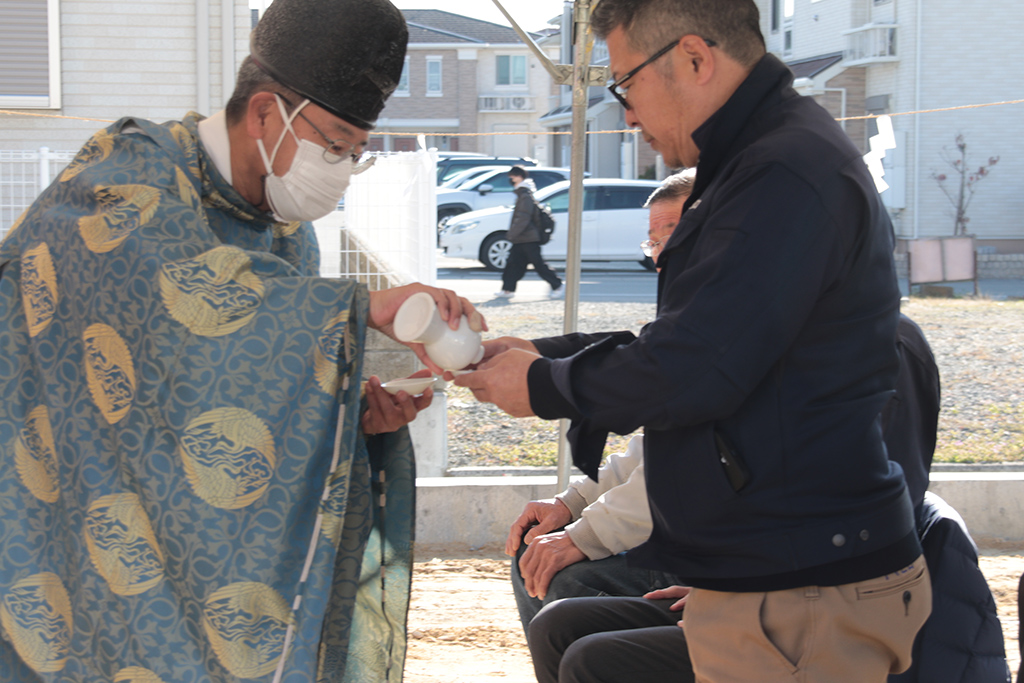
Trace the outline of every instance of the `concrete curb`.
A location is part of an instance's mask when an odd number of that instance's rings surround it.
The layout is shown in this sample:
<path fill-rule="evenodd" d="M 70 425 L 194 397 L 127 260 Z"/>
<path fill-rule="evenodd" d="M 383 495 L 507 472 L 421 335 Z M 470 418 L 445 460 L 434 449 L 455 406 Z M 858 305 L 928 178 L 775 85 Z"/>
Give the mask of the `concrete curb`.
<path fill-rule="evenodd" d="M 557 477 L 537 476 L 422 477 L 417 479 L 416 544 L 476 549 L 503 545 L 510 526 L 529 501 L 552 497 L 556 494 Z M 930 489 L 949 503 L 962 515 L 977 543 L 985 547 L 996 545 L 1024 546 L 1024 471 L 932 471 Z"/>

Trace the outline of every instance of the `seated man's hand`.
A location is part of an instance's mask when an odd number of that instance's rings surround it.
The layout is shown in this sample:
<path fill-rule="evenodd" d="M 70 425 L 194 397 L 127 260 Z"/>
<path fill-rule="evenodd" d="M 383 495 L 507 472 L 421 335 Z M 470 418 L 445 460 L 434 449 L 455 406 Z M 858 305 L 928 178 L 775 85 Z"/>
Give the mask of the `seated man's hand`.
<path fill-rule="evenodd" d="M 505 551 L 507 555 L 514 557 L 520 545 L 521 540 L 529 544 L 538 536 L 560 529 L 572 521 L 572 515 L 566 505 L 557 499 L 532 501 L 525 506 L 524 510 L 511 526 L 506 542 Z"/>
<path fill-rule="evenodd" d="M 663 589 L 659 589 L 646 593 L 643 597 L 649 599 L 675 599 L 676 601 L 670 607 L 670 611 L 681 611 L 685 605 L 688 596 L 691 590 L 689 586 L 675 585 Z"/>
<path fill-rule="evenodd" d="M 565 530 L 536 537 L 521 558 L 519 563 L 520 573 L 524 581 L 525 588 L 530 596 L 541 599 L 545 597 L 551 581 L 557 572 L 574 563 L 588 559 L 584 553 L 576 547 L 568 534 Z"/>
<path fill-rule="evenodd" d="M 419 412 L 430 405 L 433 395 L 433 389 L 428 387 L 422 395 L 414 397 L 403 391 L 399 391 L 397 395 L 392 395 L 382 388 L 379 377 L 373 376 L 366 382 L 365 392 L 368 409 L 362 414 L 361 425 L 365 435 L 371 435 L 396 431 L 413 420 Z M 410 377 L 426 377 L 431 375 L 430 370 L 422 370 L 415 373 Z"/>

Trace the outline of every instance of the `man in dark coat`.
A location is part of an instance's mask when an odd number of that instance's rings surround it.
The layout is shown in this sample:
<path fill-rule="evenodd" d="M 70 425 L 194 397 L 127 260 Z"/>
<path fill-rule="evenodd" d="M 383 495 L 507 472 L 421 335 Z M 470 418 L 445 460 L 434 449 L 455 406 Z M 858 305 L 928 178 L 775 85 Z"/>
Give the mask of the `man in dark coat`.
<path fill-rule="evenodd" d="M 674 573 L 691 586 L 684 629 L 697 679 L 791 681 L 797 667 L 808 681 L 880 681 L 909 667 L 913 639 L 931 610 L 931 589 L 903 473 L 886 455 L 879 415 L 892 393 L 899 365 L 895 343 L 900 296 L 895 274 L 892 226 L 861 154 L 826 110 L 792 90 L 793 73 L 766 51 L 754 0 L 602 0 L 592 14 L 591 27 L 608 45 L 613 92 L 625 108 L 625 125 L 638 128 L 670 167 L 696 167 L 696 182 L 678 225 L 659 257 L 658 316 L 634 339 L 615 337 L 555 357 L 525 340 L 492 342 L 481 369 L 454 379 L 513 415 L 571 419 L 569 439 L 575 464 L 592 477 L 600 464 L 607 434 L 644 429 L 644 463 L 653 523 L 651 538 L 627 556 L 638 566 Z"/>

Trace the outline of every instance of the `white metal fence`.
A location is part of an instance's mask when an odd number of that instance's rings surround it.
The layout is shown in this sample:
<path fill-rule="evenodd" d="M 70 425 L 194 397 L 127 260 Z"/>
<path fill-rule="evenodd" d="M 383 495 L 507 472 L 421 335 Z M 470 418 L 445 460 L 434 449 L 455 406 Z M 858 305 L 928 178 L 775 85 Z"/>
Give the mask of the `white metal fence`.
<path fill-rule="evenodd" d="M 373 167 L 353 177 L 344 201 L 345 208 L 314 223 L 320 243 L 323 275 L 348 277 L 367 283 L 372 290 L 414 282 L 434 284 L 436 279 L 436 153 L 422 150 L 415 152 L 385 153 L 376 155 Z"/>
<path fill-rule="evenodd" d="M 356 278 L 375 290 L 416 281 L 432 285 L 436 280 L 436 153 L 421 150 L 416 152 L 378 154 L 372 167 L 354 177 L 345 199 L 345 208 L 315 223 L 321 250 L 323 276 Z M 51 151 L 45 147 L 35 151 L 0 151 L 0 240 L 4 237 L 19 216 L 75 155 L 76 151 Z"/>
<path fill-rule="evenodd" d="M 74 157 L 77 151 L 52 151 L 45 146 L 37 150 L 0 150 L 0 241 L 5 236 L 14 222 L 52 180 Z"/>

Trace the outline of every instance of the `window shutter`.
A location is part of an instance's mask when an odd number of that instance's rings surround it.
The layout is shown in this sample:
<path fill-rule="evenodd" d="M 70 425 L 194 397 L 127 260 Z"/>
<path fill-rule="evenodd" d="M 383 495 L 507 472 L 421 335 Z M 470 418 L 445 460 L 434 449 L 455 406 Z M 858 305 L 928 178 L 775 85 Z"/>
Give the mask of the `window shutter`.
<path fill-rule="evenodd" d="M 47 11 L 47 0 L 5 0 L 0 5 L 0 98 L 17 97 L 49 97 L 49 45 Z"/>

